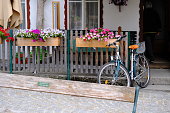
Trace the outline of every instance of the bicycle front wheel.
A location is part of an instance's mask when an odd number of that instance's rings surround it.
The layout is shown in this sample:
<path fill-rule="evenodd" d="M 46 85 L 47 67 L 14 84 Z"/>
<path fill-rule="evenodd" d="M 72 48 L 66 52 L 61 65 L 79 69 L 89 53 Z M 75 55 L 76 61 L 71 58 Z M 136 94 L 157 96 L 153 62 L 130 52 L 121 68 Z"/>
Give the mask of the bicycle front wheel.
<path fill-rule="evenodd" d="M 144 88 L 148 86 L 150 79 L 150 71 L 148 62 L 145 56 L 143 55 L 139 55 L 138 57 L 137 55 L 136 62 L 136 77 L 134 77 L 135 82 L 142 88 Z"/>
<path fill-rule="evenodd" d="M 98 77 L 98 83 L 103 84 L 115 85 L 122 86 L 126 86 L 130 87 L 130 79 L 129 74 L 126 68 L 121 63 L 119 69 L 117 72 L 118 73 L 116 77 L 116 73 L 115 75 L 116 71 L 115 63 L 114 62 L 112 63 L 108 63 L 103 66 L 99 72 Z"/>

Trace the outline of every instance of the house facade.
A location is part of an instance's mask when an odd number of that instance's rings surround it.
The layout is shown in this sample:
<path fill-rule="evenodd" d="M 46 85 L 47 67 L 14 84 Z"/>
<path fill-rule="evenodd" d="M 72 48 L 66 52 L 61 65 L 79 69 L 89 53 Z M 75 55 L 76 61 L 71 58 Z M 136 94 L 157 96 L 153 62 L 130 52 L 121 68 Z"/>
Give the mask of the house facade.
<path fill-rule="evenodd" d="M 140 40 L 138 39 L 143 39 L 143 16 L 144 4 L 146 0 L 128 0 L 126 6 L 119 6 L 114 4 L 110 4 L 110 0 L 44 0 L 44 21 L 43 19 L 44 24 L 44 28 L 53 28 L 77 30 L 82 30 L 87 28 L 89 29 L 99 27 L 107 28 L 113 30 L 117 30 L 118 27 L 121 26 L 123 31 L 137 31 L 138 42 Z M 170 1 L 168 0 L 151 0 L 153 5 L 153 7 L 159 14 L 161 21 L 162 27 L 160 35 L 158 36 L 157 37 L 154 43 L 154 53 L 159 57 L 167 57 L 166 59 L 170 58 L 169 54 L 170 52 L 170 41 L 169 37 L 170 27 L 170 7 L 169 9 Z M 26 28 L 30 28 L 32 29 L 36 28 L 37 12 L 37 0 L 23 0 L 21 1 L 25 1 L 26 21 L 25 19 L 26 24 Z"/>
<path fill-rule="evenodd" d="M 110 29 L 115 30 L 120 26 L 122 27 L 122 30 L 127 31 L 137 31 L 139 34 L 139 17 L 140 19 L 139 11 L 139 7 L 140 1 L 138 0 L 128 0 L 127 5 L 128 6 L 121 6 L 121 12 L 118 5 L 110 4 L 109 3 L 110 0 L 46 0 L 44 4 L 44 28 L 49 28 L 47 27 L 54 28 L 54 26 L 56 26 L 61 29 L 84 29 L 88 28 L 88 29 L 92 28 L 101 27 Z M 27 13 L 29 11 L 29 15 L 27 15 L 29 20 L 29 27 L 32 29 L 36 28 L 36 24 L 37 12 L 36 13 L 37 5 L 37 0 L 29 0 L 27 6 L 29 5 L 29 9 L 27 8 Z"/>

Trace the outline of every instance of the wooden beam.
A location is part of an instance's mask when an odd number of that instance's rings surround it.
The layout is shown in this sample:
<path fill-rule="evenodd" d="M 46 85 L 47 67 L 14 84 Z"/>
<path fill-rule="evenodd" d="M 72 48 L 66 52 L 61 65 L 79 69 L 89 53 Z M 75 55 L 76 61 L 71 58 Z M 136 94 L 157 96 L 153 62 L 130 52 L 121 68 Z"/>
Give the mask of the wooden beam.
<path fill-rule="evenodd" d="M 114 100 L 121 101 L 134 102 L 135 88 L 129 87 L 115 86 L 102 84 L 90 83 L 74 81 L 60 80 L 48 78 L 35 77 L 31 76 L 25 76 L 13 74 L 14 75 L 4 74 L 0 73 L 0 87 L 11 88 L 22 89 L 27 90 L 44 92 L 51 93 L 61 94 L 77 96 L 86 97 L 96 98 Z"/>

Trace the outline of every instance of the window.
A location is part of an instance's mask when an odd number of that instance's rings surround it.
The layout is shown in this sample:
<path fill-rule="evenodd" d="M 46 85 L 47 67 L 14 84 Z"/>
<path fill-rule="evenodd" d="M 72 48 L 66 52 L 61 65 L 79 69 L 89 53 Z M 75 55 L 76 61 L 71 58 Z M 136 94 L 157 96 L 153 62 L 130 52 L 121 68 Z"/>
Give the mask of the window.
<path fill-rule="evenodd" d="M 69 16 L 68 22 L 69 20 L 69 29 L 82 29 L 89 28 L 87 29 L 95 28 L 99 27 L 99 0 L 69 0 L 69 14 L 68 18 Z"/>
<path fill-rule="evenodd" d="M 27 26 L 26 21 L 26 13 L 27 15 L 26 10 L 26 0 L 21 0 L 22 13 L 23 17 L 23 22 L 20 27 L 22 29 L 26 29 L 27 28 L 26 24 Z"/>

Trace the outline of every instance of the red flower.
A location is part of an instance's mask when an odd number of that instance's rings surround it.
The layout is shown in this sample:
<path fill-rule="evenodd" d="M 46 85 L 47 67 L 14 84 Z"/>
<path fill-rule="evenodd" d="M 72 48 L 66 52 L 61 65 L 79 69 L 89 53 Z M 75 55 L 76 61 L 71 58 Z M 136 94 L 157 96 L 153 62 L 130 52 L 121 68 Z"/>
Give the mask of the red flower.
<path fill-rule="evenodd" d="M 14 38 L 12 38 L 11 41 L 14 41 Z"/>
<path fill-rule="evenodd" d="M 10 42 L 11 41 L 7 39 L 6 42 Z"/>
<path fill-rule="evenodd" d="M 14 38 L 12 37 L 8 37 L 6 41 L 7 42 L 14 41 Z"/>
<path fill-rule="evenodd" d="M 5 33 L 4 36 L 10 36 L 10 34 L 9 33 Z"/>

